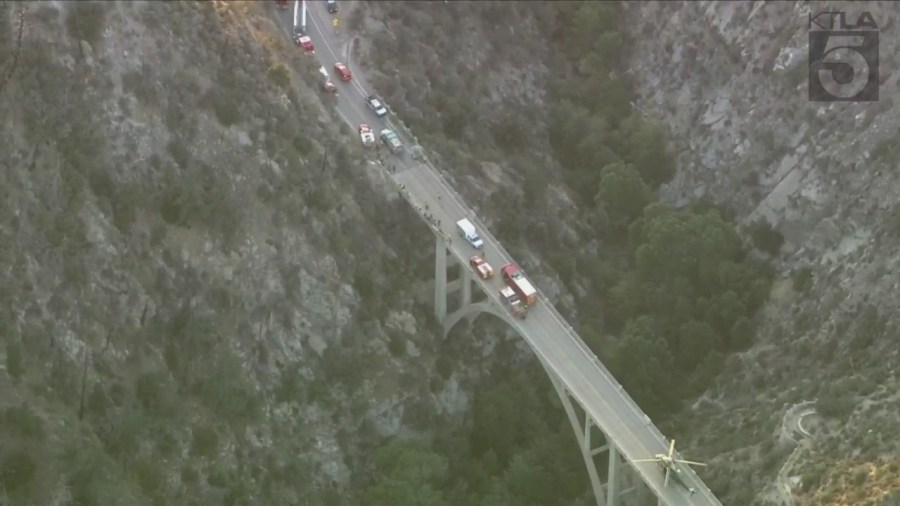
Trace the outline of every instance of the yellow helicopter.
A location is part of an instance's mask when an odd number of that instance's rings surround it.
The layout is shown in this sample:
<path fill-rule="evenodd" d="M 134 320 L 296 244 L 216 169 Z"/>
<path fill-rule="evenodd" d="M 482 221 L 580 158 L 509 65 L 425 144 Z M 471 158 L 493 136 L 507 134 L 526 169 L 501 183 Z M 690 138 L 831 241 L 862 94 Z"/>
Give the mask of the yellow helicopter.
<path fill-rule="evenodd" d="M 668 454 L 657 454 L 651 459 L 645 459 L 635 460 L 634 463 L 647 462 L 656 462 L 659 466 L 665 470 L 664 486 L 668 485 L 670 474 L 673 474 L 680 485 L 689 491 L 692 496 L 696 490 L 686 482 L 680 470 L 675 464 L 678 463 L 696 466 L 706 466 L 707 464 L 703 463 L 678 459 L 674 458 L 674 452 L 675 440 L 673 439 L 670 444 L 669 450 Z"/>

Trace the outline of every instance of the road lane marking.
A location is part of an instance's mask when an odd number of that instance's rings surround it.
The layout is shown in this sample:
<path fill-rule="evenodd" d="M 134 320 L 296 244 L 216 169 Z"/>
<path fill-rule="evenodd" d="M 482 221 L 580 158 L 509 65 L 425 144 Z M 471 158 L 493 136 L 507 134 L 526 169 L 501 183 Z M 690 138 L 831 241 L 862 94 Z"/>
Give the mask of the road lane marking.
<path fill-rule="evenodd" d="M 589 399 L 593 397 L 599 404 L 593 403 L 592 407 L 599 408 L 607 414 L 600 419 L 591 415 L 597 422 L 605 420 L 608 427 L 620 432 L 619 447 L 626 446 L 635 451 L 651 454 L 654 450 L 641 435 L 647 434 L 654 446 L 664 445 L 653 431 L 643 432 L 648 430 L 644 421 L 639 415 L 644 412 L 635 409 L 620 392 L 619 383 L 603 369 L 597 366 L 592 355 L 588 355 L 548 306 L 546 315 L 536 315 L 527 322 L 521 322 L 520 333 L 529 336 L 528 342 L 535 353 L 544 358 L 554 374 L 564 379 L 564 375 L 557 374 L 558 366 L 570 365 L 568 379 L 574 383 L 565 387 L 575 396 L 575 400 L 584 410 L 586 406 L 580 398 Z M 430 170 L 424 173 L 394 178 L 403 182 L 413 195 L 425 197 L 415 204 L 421 207 L 425 201 L 436 205 L 435 212 L 443 212 L 443 218 L 453 211 L 445 204 L 443 196 L 451 197 Z M 631 466 L 646 480 L 654 491 L 666 497 L 674 493 L 660 486 L 658 473 L 629 461 L 627 456 L 623 455 Z M 497 283 L 474 278 L 491 303 L 496 304 L 499 298 L 493 292 Z M 447 245 L 458 261 L 462 261 L 468 253 L 465 244 L 461 243 Z M 486 243 L 494 258 L 508 261 L 495 244 L 500 241 L 493 240 Z M 561 330 L 565 336 L 558 346 L 552 346 L 557 330 Z M 440 204 L 435 203 L 435 195 L 441 195 Z M 540 304 L 551 304 L 543 296 Z M 611 395 L 607 396 L 597 388 L 601 387 Z M 453 216 L 446 225 L 451 229 Z M 439 233 L 445 233 L 445 227 L 439 227 Z M 513 321 L 512 325 L 515 329 L 519 325 Z"/>
<path fill-rule="evenodd" d="M 310 9 L 309 14 L 310 25 L 314 27 L 326 48 L 329 50 L 334 61 L 343 61 L 350 69 L 350 42 L 346 44 L 347 49 L 343 53 L 340 51 L 335 51 L 331 44 L 328 41 L 328 37 L 318 24 L 323 20 L 316 21 L 317 14 L 316 16 Z M 356 78 L 350 82 L 360 93 L 364 97 L 369 94 Z M 345 58 L 343 59 L 339 58 L 339 56 Z M 350 72 L 353 72 L 352 67 Z M 340 42 L 336 40 L 333 42 Z"/>
<path fill-rule="evenodd" d="M 337 54 L 329 43 L 323 32 L 320 28 L 318 24 L 315 20 L 315 16 L 310 14 L 309 18 L 311 23 L 321 36 L 322 41 L 335 61 L 338 61 L 336 57 Z M 536 318 L 531 319 L 542 332 L 545 336 L 549 336 L 556 333 L 552 332 L 549 332 L 546 326 Z M 459 208 L 457 214 L 466 215 L 465 208 L 459 204 L 456 200 L 454 195 L 448 194 L 446 195 L 451 198 L 457 206 Z M 339 116 L 346 122 L 352 126 L 352 123 L 340 109 L 338 109 Z M 582 352 L 581 348 L 571 338 L 571 337 L 567 335 L 568 339 L 571 343 L 569 344 L 574 344 L 577 351 Z M 498 249 L 495 247 L 493 247 L 495 255 L 503 259 L 505 263 L 507 261 L 500 253 Z M 441 181 L 437 180 L 433 173 L 427 175 L 432 177 L 429 178 L 435 179 L 435 182 L 439 185 L 437 186 L 442 187 Z M 446 211 L 449 211 L 444 204 L 443 200 L 441 198 L 441 205 L 440 207 Z M 351 102 L 351 108 L 355 110 L 356 113 L 360 112 L 358 108 L 353 104 Z M 491 300 L 496 300 L 492 293 L 487 293 Z M 572 363 L 572 365 L 576 365 L 567 357 L 562 357 L 566 361 Z M 559 325 L 556 321 L 551 312 L 550 316 L 554 323 L 557 323 L 557 327 Z M 422 193 L 428 194 L 428 188 L 423 186 L 422 190 L 427 190 Z M 364 93 L 358 85 L 354 87 L 356 87 L 359 92 Z M 549 301 L 545 301 L 542 297 L 542 303 L 549 304 Z M 591 360 L 587 360 L 588 364 L 594 365 Z M 445 193 L 442 188 L 439 189 L 440 193 Z M 595 390 L 593 387 L 587 387 L 591 390 Z M 349 44 L 348 46 L 348 57 L 349 55 Z M 614 386 L 612 390 L 617 390 Z M 606 376 L 603 375 L 601 370 L 601 376 Z M 416 182 L 422 183 L 420 180 Z M 568 334 L 568 331 L 563 333 Z M 578 375 L 583 377 L 583 374 Z M 625 421 L 620 419 L 623 423 Z M 607 404 L 604 400 L 604 404 Z M 576 369 L 581 369 L 580 367 Z M 585 377 L 581 379 L 586 379 Z M 602 395 L 600 396 L 602 400 Z M 447 224 L 450 225 L 450 223 Z M 440 228 L 443 229 L 443 227 Z M 606 383 L 609 384 L 609 382 Z M 589 357 L 584 357 L 587 358 Z"/>
<path fill-rule="evenodd" d="M 635 411 L 630 403 L 621 395 L 616 395 L 620 390 L 618 382 L 595 364 L 594 355 L 587 352 L 569 332 L 565 324 L 560 322 L 549 306 L 550 302 L 543 297 L 540 304 L 547 304 L 546 315 L 536 315 L 527 322 L 512 325 L 528 336 L 533 351 L 544 358 L 554 374 L 573 382 L 565 387 L 576 396 L 575 400 L 583 408 L 597 408 L 610 412 L 600 419 L 593 416 L 597 422 L 605 421 L 607 426 L 621 433 L 620 446 L 627 441 L 630 449 L 650 453 L 654 451 L 640 434 L 647 429 L 643 419 L 639 416 L 643 411 Z M 415 193 L 422 192 L 430 204 L 434 204 L 434 194 L 450 196 L 433 174 L 429 172 L 413 179 L 416 184 L 412 189 Z M 494 284 L 481 280 L 476 280 L 491 302 L 496 304 L 499 299 L 493 292 Z M 465 244 L 448 246 L 460 262 L 467 255 Z M 487 242 L 495 256 L 503 261 L 511 260 L 501 254 L 495 245 L 498 241 Z M 566 336 L 556 347 L 552 345 L 558 329 Z M 652 431 L 647 434 L 655 446 L 663 445 Z M 586 399 L 593 398 L 601 404 L 586 405 L 578 397 Z M 450 212 L 441 197 L 438 208 L 446 214 Z M 563 375 L 557 372 L 559 367 L 568 365 L 569 374 Z M 637 472 L 649 480 L 654 479 L 646 471 L 636 468 Z M 436 191 L 430 188 L 432 180 L 440 186 Z M 440 227 L 440 232 L 444 232 L 444 227 Z M 602 393 L 600 387 L 609 395 Z"/>
<path fill-rule="evenodd" d="M 532 336 L 526 341 L 535 353 L 541 357 L 556 377 L 565 378 L 549 360 L 552 357 L 557 366 L 569 365 L 568 375 L 573 384 L 569 386 L 563 382 L 569 392 L 574 394 L 576 387 L 586 401 L 595 400 L 594 407 L 607 412 L 606 419 L 609 423 L 617 419 L 622 430 L 620 443 L 627 441 L 641 449 L 652 451 L 645 443 L 640 434 L 647 434 L 655 445 L 662 436 L 665 447 L 665 438 L 658 431 L 650 430 L 639 416 L 638 425 L 629 424 L 622 417 L 622 409 L 612 409 L 614 404 L 635 416 L 644 413 L 620 386 L 616 379 L 602 367 L 596 364 L 593 358 L 568 331 L 567 323 L 554 313 L 555 309 L 548 306 L 552 303 L 541 294 L 540 305 L 546 304 L 548 322 L 536 314 L 528 320 L 527 325 L 534 324 L 532 330 L 522 321 L 512 319 L 506 312 L 506 321 L 521 334 Z M 449 203 L 439 198 L 439 207 L 449 219 L 446 225 L 453 235 L 454 214 L 464 216 L 472 215 L 470 208 L 460 202 L 455 193 L 434 169 L 426 164 L 414 164 L 401 172 L 388 176 L 395 182 L 404 182 L 410 199 L 414 198 L 408 187 L 413 183 L 432 205 L 434 193 L 453 201 Z M 663 487 L 659 476 L 642 471 L 632 462 L 628 462 L 658 495 L 669 499 L 684 498 L 682 494 Z M 486 242 L 494 257 L 506 263 L 513 260 L 495 237 L 491 237 L 491 242 Z M 497 282 L 492 283 L 473 277 L 478 282 L 492 304 L 498 303 L 503 308 L 499 295 L 494 293 Z M 715 504 L 708 489 L 692 469 L 688 476 L 691 482 L 708 502 Z M 326 48 L 335 60 L 337 55 L 314 19 L 315 15 L 310 15 L 311 24 L 319 33 Z M 447 246 L 460 260 L 466 256 L 465 244 L 461 241 Z M 565 338 L 557 345 L 553 345 L 557 332 L 548 332 L 548 325 L 554 329 L 560 329 Z M 610 400 L 597 387 L 592 380 L 597 379 L 611 391 Z M 352 127 L 352 123 L 339 107 L 338 115 Z M 357 82 L 353 80 L 353 85 L 364 97 L 365 93 Z M 357 113 L 361 112 L 349 97 L 351 109 Z M 586 411 L 586 405 L 577 397 L 573 398 Z M 537 344 L 543 344 L 545 354 L 538 350 Z M 292 33 L 281 25 L 289 38 Z M 442 233 L 446 229 L 442 226 L 436 228 Z M 574 367 L 580 363 L 588 367 Z M 410 171 L 420 166 L 424 169 Z"/>
<path fill-rule="evenodd" d="M 328 38 L 322 29 L 316 19 L 317 15 L 313 14 L 310 9 L 308 18 L 310 25 L 316 32 L 319 38 L 333 61 L 329 64 L 333 67 L 334 63 L 339 61 L 345 61 L 348 68 L 350 63 L 339 58 L 339 53 L 334 50 L 333 46 L 329 43 Z M 368 108 L 362 108 L 345 92 L 344 95 L 359 120 L 358 123 L 350 121 L 346 122 L 353 128 L 357 128 L 359 123 L 366 123 L 373 125 L 384 126 L 383 120 L 377 117 L 375 121 L 369 119 Z M 358 76 L 347 83 L 345 82 L 343 88 L 348 88 L 347 84 L 358 92 L 360 100 L 366 97 L 365 91 L 358 82 Z M 346 121 L 346 116 L 343 117 Z"/>
<path fill-rule="evenodd" d="M 337 54 L 333 49 L 315 19 L 316 17 L 310 10 L 309 15 L 310 25 L 315 28 L 319 35 L 322 40 L 322 42 L 331 54 L 331 55 L 335 62 L 339 61 L 337 58 Z"/>
<path fill-rule="evenodd" d="M 340 51 L 335 51 L 331 44 L 329 43 L 328 38 L 316 20 L 317 15 L 314 15 L 310 12 L 309 20 L 312 27 L 314 27 L 326 48 L 327 48 L 335 62 L 340 61 L 346 62 L 346 60 L 339 59 Z M 349 83 L 352 85 L 365 97 L 365 92 L 354 79 Z M 349 69 L 349 62 L 346 63 Z M 350 73 L 353 73 L 352 68 Z"/>

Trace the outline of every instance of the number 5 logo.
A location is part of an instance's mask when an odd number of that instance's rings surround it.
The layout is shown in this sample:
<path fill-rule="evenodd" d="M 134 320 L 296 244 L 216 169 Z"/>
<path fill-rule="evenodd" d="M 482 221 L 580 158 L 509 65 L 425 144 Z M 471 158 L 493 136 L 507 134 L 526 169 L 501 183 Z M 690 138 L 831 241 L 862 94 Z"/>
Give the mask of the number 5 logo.
<path fill-rule="evenodd" d="M 809 58 L 809 97 L 811 101 L 828 101 L 868 102 L 878 100 L 878 31 L 810 31 Z"/>

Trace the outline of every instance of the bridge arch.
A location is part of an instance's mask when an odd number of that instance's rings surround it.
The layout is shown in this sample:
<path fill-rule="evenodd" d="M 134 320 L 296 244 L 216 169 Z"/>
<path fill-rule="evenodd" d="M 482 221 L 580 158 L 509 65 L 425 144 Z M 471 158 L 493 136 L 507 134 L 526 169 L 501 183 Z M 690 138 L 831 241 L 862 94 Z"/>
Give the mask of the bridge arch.
<path fill-rule="evenodd" d="M 507 313 L 489 301 L 475 303 L 469 304 L 446 316 L 441 323 L 443 330 L 443 336 L 446 337 L 450 332 L 464 317 L 471 321 L 481 314 L 491 314 L 514 328 Z"/>
<path fill-rule="evenodd" d="M 597 506 L 634 506 L 647 504 L 643 495 L 647 489 L 636 474 L 627 472 L 632 467 L 623 459 L 614 443 L 606 435 L 540 355 L 536 355 L 548 376 L 561 401 L 572 427 L 588 473 L 588 477 Z M 506 309 L 503 304 L 490 296 L 485 300 L 473 302 L 472 285 L 484 293 L 488 289 L 484 282 L 477 280 L 465 259 L 465 254 L 461 257 L 449 250 L 450 242 L 443 236 L 437 234 L 435 260 L 435 316 L 441 325 L 444 338 L 464 318 L 471 320 L 483 313 L 493 315 L 503 321 L 523 338 L 521 325 Z M 607 453 L 606 482 L 602 483 L 596 460 L 601 453 Z M 448 280 L 447 268 L 455 264 L 460 266 L 459 279 Z M 455 310 L 448 313 L 450 294 L 458 294 L 459 298 L 454 302 Z M 598 437 L 604 441 L 595 441 Z"/>
<path fill-rule="evenodd" d="M 577 403 L 543 360 L 536 355 L 548 376 L 560 399 L 571 424 L 587 470 L 590 483 L 598 506 L 620 506 L 626 504 L 620 496 L 618 482 L 622 479 L 616 475 L 621 462 L 616 448 L 607 442 L 598 448 L 592 440 L 595 424 L 585 412 L 579 412 Z M 508 311 L 489 300 L 466 304 L 455 311 L 445 316 L 441 322 L 444 338 L 448 336 L 451 330 L 464 318 L 471 320 L 482 314 L 490 314 L 505 322 L 516 334 L 521 333 Z M 601 452 L 608 452 L 609 458 L 607 482 L 603 485 L 594 456 Z"/>

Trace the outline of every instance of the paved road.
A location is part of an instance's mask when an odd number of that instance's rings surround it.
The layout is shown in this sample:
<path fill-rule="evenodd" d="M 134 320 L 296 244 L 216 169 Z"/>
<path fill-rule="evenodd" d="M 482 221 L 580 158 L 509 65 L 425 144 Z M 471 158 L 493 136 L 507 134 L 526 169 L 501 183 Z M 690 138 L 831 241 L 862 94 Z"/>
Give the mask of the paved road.
<path fill-rule="evenodd" d="M 795 405 L 787 410 L 783 419 L 781 430 L 784 438 L 799 444 L 780 468 L 776 481 L 774 493 L 778 498 L 778 505 L 783 506 L 794 506 L 792 475 L 793 468 L 801 456 L 806 454 L 812 446 L 811 435 L 803 426 L 803 419 L 807 416 L 817 414 L 813 407 L 816 403 L 807 401 Z"/>
<path fill-rule="evenodd" d="M 345 27 L 332 28 L 332 16 L 327 11 L 324 1 L 307 1 L 308 33 L 311 37 L 315 46 L 315 54 L 307 57 L 316 59 L 328 72 L 338 89 L 338 97 L 327 97 L 336 100 L 338 113 L 355 131 L 361 123 L 367 123 L 377 133 L 388 126 L 385 121 L 376 117 L 364 102 L 364 98 L 370 94 L 365 87 L 364 77 L 358 74 L 350 61 L 348 65 L 350 40 Z M 290 8 L 277 13 L 280 27 L 290 40 L 293 31 L 293 3 Z M 353 79 L 348 82 L 341 81 L 333 67 L 336 62 L 347 64 L 353 74 Z M 329 95 L 317 88 L 316 92 Z M 301 48 L 296 48 L 297 52 L 302 52 Z"/>
<path fill-rule="evenodd" d="M 542 294 L 525 321 L 509 320 L 540 358 L 561 380 L 579 403 L 614 442 L 627 461 L 650 458 L 657 453 L 667 453 L 668 442 Z M 483 250 L 496 270 L 512 258 L 434 168 L 405 156 L 387 163 L 397 167 L 391 176 L 398 185 L 403 185 L 406 196 L 421 213 L 431 215 L 436 233 L 453 238 L 449 249 L 465 264 L 474 250 L 465 243 L 454 229 L 456 221 L 467 216 L 476 224 L 485 243 Z M 342 33 L 343 27 L 334 28 L 323 1 L 307 2 L 310 23 L 309 32 L 316 46 L 315 58 L 330 71 L 335 61 L 347 62 L 347 50 L 350 34 Z M 657 496 L 670 506 L 702 505 L 721 506 L 719 502 L 690 468 L 683 466 L 681 473 L 696 491 L 693 496 L 675 483 L 663 488 L 663 473 L 654 462 L 636 464 L 635 468 Z M 361 81 L 363 77 L 354 71 L 354 79 L 349 84 L 334 80 L 341 89 L 337 106 L 340 114 L 355 130 L 359 123 L 367 123 L 377 130 L 391 123 L 377 119 L 362 101 L 368 93 Z M 503 308 L 499 295 L 500 276 L 484 282 L 475 276 L 476 281 L 495 304 Z M 280 13 L 279 19 L 286 34 L 290 37 L 292 20 L 289 13 Z"/>

